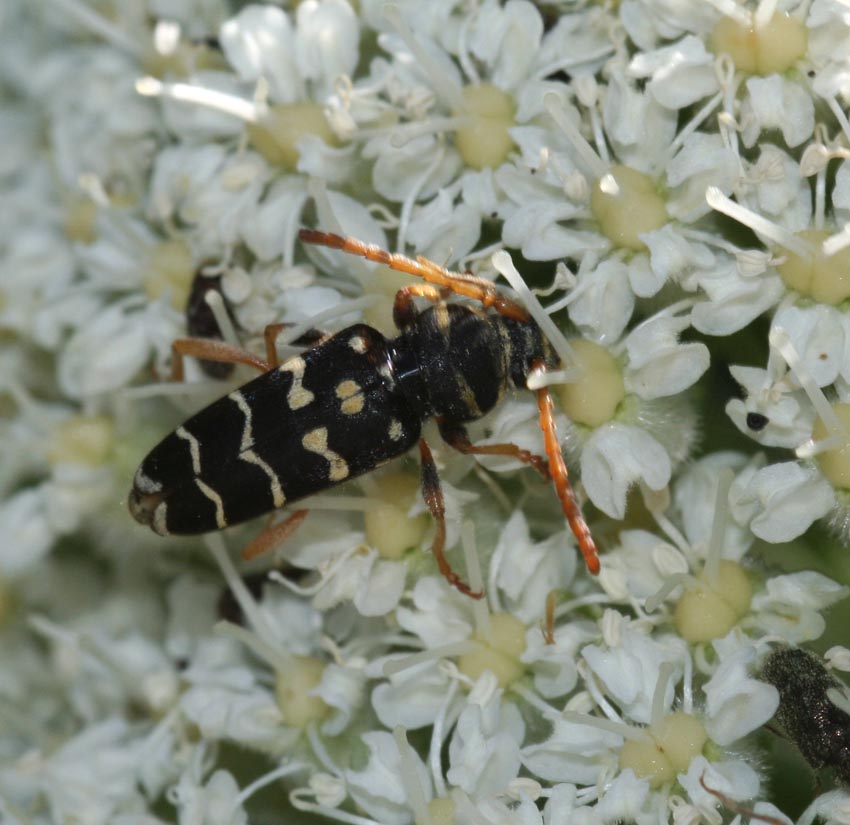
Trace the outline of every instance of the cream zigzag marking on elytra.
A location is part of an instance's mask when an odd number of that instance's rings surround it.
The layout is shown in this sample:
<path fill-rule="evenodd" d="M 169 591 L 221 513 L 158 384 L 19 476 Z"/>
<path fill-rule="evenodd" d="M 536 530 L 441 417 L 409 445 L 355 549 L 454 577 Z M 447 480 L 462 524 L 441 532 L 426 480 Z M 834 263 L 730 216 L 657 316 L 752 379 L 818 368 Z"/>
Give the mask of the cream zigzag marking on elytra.
<path fill-rule="evenodd" d="M 352 380 L 348 379 L 340 382 L 337 386 L 335 392 L 337 397 L 341 402 L 341 411 L 347 415 L 354 415 L 359 413 L 363 410 L 364 404 L 364 397 L 360 385 Z"/>
<path fill-rule="evenodd" d="M 245 418 L 240 448 L 240 459 L 257 466 L 265 472 L 269 479 L 275 508 L 281 508 L 286 500 L 278 476 L 268 463 L 261 458 L 257 453 L 250 449 L 254 444 L 252 429 L 252 411 L 247 401 L 241 391 L 237 390 L 228 395 L 237 405 Z"/>
<path fill-rule="evenodd" d="M 215 514 L 217 527 L 221 529 L 227 526 L 227 522 L 224 513 L 223 501 L 220 495 L 212 488 L 199 478 L 195 478 L 195 483 L 201 492 L 215 504 Z"/>
<path fill-rule="evenodd" d="M 167 526 L 167 503 L 163 501 L 155 508 L 151 525 L 152 528 L 157 535 L 166 536 L 170 534 Z"/>
<path fill-rule="evenodd" d="M 268 475 L 275 508 L 281 508 L 285 503 L 286 499 L 281 486 L 279 478 L 271 466 L 252 450 L 248 450 L 240 454 L 240 458 L 245 461 L 254 464 L 260 468 Z"/>
<path fill-rule="evenodd" d="M 287 402 L 290 409 L 293 410 L 301 409 L 311 403 L 315 397 L 312 392 L 303 387 L 303 378 L 306 367 L 305 361 L 299 356 L 293 356 L 278 368 L 282 372 L 290 372 L 293 377 L 293 382 L 287 395 Z"/>
<path fill-rule="evenodd" d="M 134 478 L 134 487 L 141 492 L 149 494 L 159 492 L 162 490 L 162 484 L 153 480 L 143 472 L 141 466 L 137 471 Z"/>
<path fill-rule="evenodd" d="M 200 452 L 200 444 L 197 438 L 182 426 L 175 429 L 175 434 L 180 438 L 188 442 L 190 453 L 193 471 L 196 476 L 201 475 Z"/>
<path fill-rule="evenodd" d="M 328 448 L 328 430 L 324 427 L 312 430 L 302 438 L 302 446 L 309 451 L 319 454 L 329 462 L 329 480 L 334 481 L 340 481 L 348 477 L 350 471 L 346 461 L 339 455 Z"/>
<path fill-rule="evenodd" d="M 252 410 L 240 390 L 237 390 L 229 394 L 229 398 L 239 407 L 245 418 L 240 446 L 240 452 L 250 449 L 254 443 L 252 428 Z"/>

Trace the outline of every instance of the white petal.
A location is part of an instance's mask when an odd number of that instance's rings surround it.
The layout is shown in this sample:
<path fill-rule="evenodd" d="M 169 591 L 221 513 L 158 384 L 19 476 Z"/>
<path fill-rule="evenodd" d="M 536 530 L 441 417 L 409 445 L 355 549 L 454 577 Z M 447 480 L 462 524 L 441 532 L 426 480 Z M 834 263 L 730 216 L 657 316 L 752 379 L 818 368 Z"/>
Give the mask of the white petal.
<path fill-rule="evenodd" d="M 618 424 L 608 424 L 596 430 L 583 448 L 581 456 L 581 479 L 589 498 L 601 510 L 614 518 L 621 519 L 625 516 L 626 495 L 630 486 L 637 481 L 643 481 L 651 490 L 661 490 L 669 481 L 672 470 L 670 459 L 666 451 L 651 435 L 637 428 Z"/>

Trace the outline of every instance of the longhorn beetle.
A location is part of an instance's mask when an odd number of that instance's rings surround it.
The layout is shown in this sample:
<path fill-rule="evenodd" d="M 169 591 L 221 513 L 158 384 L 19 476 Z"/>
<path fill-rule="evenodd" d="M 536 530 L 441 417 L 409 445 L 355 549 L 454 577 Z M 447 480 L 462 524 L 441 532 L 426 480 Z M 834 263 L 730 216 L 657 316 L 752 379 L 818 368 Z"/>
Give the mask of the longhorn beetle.
<path fill-rule="evenodd" d="M 498 292 L 490 281 L 450 271 L 424 258 L 411 259 L 350 238 L 305 228 L 299 233 L 302 242 L 328 246 L 418 277 L 427 283 L 405 286 L 394 296 L 393 319 L 401 334 L 391 340 L 362 323 L 347 328 L 278 365 L 274 340 L 283 325 L 271 325 L 265 335 L 268 361 L 220 341 L 187 338 L 174 341 L 172 378 L 182 379 L 182 357 L 189 355 L 213 361 L 247 363 L 264 373 L 201 411 L 163 439 L 146 457 L 136 473 L 128 504 L 132 516 L 159 534 L 197 534 L 243 522 L 370 471 L 419 445 L 423 497 L 437 525 L 432 551 L 442 575 L 460 591 L 478 598 L 453 570 L 444 555 L 445 521 L 443 496 L 431 450 L 420 434 L 423 421 L 435 418 L 444 441 L 464 454 L 505 454 L 527 464 L 552 481 L 590 572 L 600 571 L 595 544 L 571 489 L 556 433 L 552 399 L 547 387 L 535 390 L 548 461 L 513 444 L 473 445 L 463 425 L 486 414 L 500 401 L 509 386 L 525 390 L 531 371 L 558 368 L 560 359 L 523 306 Z M 248 559 L 280 543 L 303 520 L 307 510 L 299 510 L 264 531 L 242 553 Z M 474 300 L 479 306 L 444 302 L 451 293 Z M 425 298 L 434 304 L 420 312 L 413 299 Z"/>

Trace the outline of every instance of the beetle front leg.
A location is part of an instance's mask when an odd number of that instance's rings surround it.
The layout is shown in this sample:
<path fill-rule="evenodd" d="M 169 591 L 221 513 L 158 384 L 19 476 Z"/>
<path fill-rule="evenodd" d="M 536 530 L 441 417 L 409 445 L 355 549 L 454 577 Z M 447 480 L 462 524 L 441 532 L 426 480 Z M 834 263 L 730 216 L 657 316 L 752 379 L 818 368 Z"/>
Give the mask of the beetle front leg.
<path fill-rule="evenodd" d="M 403 330 L 410 326 L 419 314 L 413 302 L 414 297 L 423 297 L 436 303 L 442 301 L 447 291 L 427 284 L 413 284 L 399 289 L 395 296 L 393 306 L 393 320 L 395 325 L 399 330 Z"/>
<path fill-rule="evenodd" d="M 548 481 L 551 477 L 546 459 L 512 443 L 501 443 L 485 445 L 475 445 L 470 442 L 466 428 L 461 424 L 448 421 L 444 419 L 438 419 L 438 427 L 442 437 L 449 445 L 463 454 L 478 455 L 503 455 L 512 457 L 523 463 L 531 466 L 536 470 Z"/>
<path fill-rule="evenodd" d="M 436 531 L 432 546 L 432 552 L 441 573 L 448 582 L 462 593 L 478 600 L 484 596 L 484 591 L 473 591 L 460 577 L 453 569 L 445 555 L 446 528 L 445 521 L 445 505 L 436 465 L 429 447 L 425 439 L 420 439 L 419 443 L 420 449 L 423 497 L 436 523 Z"/>
<path fill-rule="evenodd" d="M 555 426 L 554 406 L 551 394 L 546 386 L 536 391 L 539 414 L 539 423 L 544 436 L 545 449 L 550 460 L 550 471 L 564 514 L 575 537 L 589 572 L 595 575 L 600 572 L 600 561 L 594 540 L 576 499 L 575 493 L 569 480 L 567 468 L 563 458 Z"/>

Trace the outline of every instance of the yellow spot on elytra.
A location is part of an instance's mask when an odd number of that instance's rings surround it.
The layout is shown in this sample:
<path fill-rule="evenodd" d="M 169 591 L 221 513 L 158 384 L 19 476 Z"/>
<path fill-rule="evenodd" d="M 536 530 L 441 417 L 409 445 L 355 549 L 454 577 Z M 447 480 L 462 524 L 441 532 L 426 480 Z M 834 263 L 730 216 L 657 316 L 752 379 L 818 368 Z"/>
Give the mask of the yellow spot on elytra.
<path fill-rule="evenodd" d="M 348 415 L 352 415 L 360 413 L 364 406 L 364 397 L 360 385 L 356 382 L 352 380 L 343 380 L 336 388 L 336 397 L 341 400 L 341 409 L 344 414 Z"/>
<path fill-rule="evenodd" d="M 403 427 L 400 421 L 394 418 L 393 418 L 388 429 L 388 437 L 393 441 L 397 441 L 401 439 L 403 435 Z"/>

